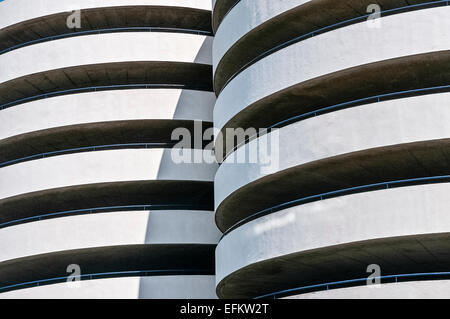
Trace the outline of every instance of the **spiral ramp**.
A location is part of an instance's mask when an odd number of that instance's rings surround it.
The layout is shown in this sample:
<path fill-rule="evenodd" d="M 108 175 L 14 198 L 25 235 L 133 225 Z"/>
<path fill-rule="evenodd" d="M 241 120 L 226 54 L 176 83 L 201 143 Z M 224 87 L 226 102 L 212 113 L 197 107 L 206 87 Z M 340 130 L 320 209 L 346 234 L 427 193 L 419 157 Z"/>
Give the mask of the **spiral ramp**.
<path fill-rule="evenodd" d="M 216 298 L 214 278 L 215 266 L 214 253 L 220 234 L 214 223 L 213 180 L 218 165 L 214 162 L 174 162 L 174 153 L 189 158 L 212 158 L 212 151 L 203 144 L 179 150 L 171 134 L 178 127 L 193 133 L 201 122 L 201 133 L 211 127 L 215 97 L 212 86 L 212 55 L 211 4 L 209 0 L 36 0 L 5 0 L 0 5 L 0 251 L 0 298 Z"/>
<path fill-rule="evenodd" d="M 214 124 L 221 133 L 216 135 L 216 157 L 221 164 L 215 177 L 215 204 L 217 225 L 224 234 L 216 250 L 216 275 L 217 295 L 221 298 L 361 298 L 448 297 L 450 220 L 448 213 L 450 117 L 450 7 L 447 1 L 417 1 L 387 0 L 373 1 L 333 0 L 239 1 L 215 0 L 213 22 L 216 32 L 213 45 L 214 86 L 217 98 L 214 110 Z M 381 284 L 374 289 L 366 283 L 373 265 L 379 267 Z M 379 17 L 372 19 L 370 4 L 378 4 Z M 226 134 L 240 128 L 240 136 Z"/>

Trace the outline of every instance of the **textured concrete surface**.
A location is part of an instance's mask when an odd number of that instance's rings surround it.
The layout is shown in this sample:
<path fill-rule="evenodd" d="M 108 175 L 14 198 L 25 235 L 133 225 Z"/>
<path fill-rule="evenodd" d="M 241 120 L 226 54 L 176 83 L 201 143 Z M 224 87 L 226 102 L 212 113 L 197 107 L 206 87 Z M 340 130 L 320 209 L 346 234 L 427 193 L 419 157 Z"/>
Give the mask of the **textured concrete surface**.
<path fill-rule="evenodd" d="M 0 140 L 10 137 L 35 131 L 71 125 L 101 122 L 112 121 L 141 120 L 198 120 L 212 122 L 212 112 L 215 99 L 213 92 L 172 89 L 154 89 L 150 90 L 130 90 L 93 92 L 61 96 L 30 102 L 5 109 L 0 112 Z"/>
<path fill-rule="evenodd" d="M 219 283 L 232 273 L 253 264 L 263 261 L 267 261 L 296 253 L 310 251 L 334 246 L 366 241 L 383 238 L 390 238 L 415 235 L 444 233 L 448 231 L 450 223 L 445 207 L 449 206 L 449 200 L 446 195 L 450 188 L 450 183 L 413 186 L 348 195 L 293 207 L 274 213 L 250 222 L 233 231 L 221 240 L 217 249 L 217 282 Z M 238 246 L 243 241 L 247 245 Z"/>
<path fill-rule="evenodd" d="M 220 228 L 224 230 L 244 217 L 263 209 L 291 200 L 343 188 L 407 178 L 448 174 L 448 137 L 450 133 L 447 123 L 450 115 L 446 106 L 450 96 L 449 92 L 387 101 L 350 108 L 307 119 L 284 127 L 280 129 L 278 143 L 279 153 L 273 152 L 273 163 L 277 164 L 268 173 L 262 169 L 267 166 L 260 156 L 257 163 L 248 161 L 256 151 L 256 146 L 262 138 L 256 139 L 239 149 L 220 166 L 215 178 L 216 219 Z M 247 162 L 235 164 L 238 158 L 245 158 Z"/>
<path fill-rule="evenodd" d="M 22 159 L 28 156 L 37 156 L 33 158 L 28 158 L 28 160 L 39 158 L 39 154 L 57 151 L 62 151 L 66 154 L 74 153 L 73 149 L 87 147 L 100 146 L 104 149 L 161 148 L 180 147 L 178 137 L 172 138 L 172 131 L 182 128 L 189 131 L 191 139 L 187 136 L 184 142 L 189 143 L 192 148 L 201 149 L 212 142 L 212 137 L 203 141 L 195 141 L 195 137 L 205 133 L 212 128 L 212 122 L 195 122 L 191 120 L 150 120 L 133 120 L 101 122 L 71 125 L 46 129 L 22 134 L 1 140 L 0 145 L 0 162 Z M 144 145 L 127 146 L 122 144 L 134 144 L 136 143 Z M 96 148 L 97 151 L 102 149 Z"/>
<path fill-rule="evenodd" d="M 450 261 L 448 250 L 450 243 L 450 235 L 447 233 L 424 234 L 402 237 L 392 237 L 332 246 L 290 254 L 248 265 L 236 271 L 221 281 L 217 288 L 218 297 L 233 298 L 247 298 L 260 296 L 289 289 L 330 282 L 363 278 L 368 278 L 367 267 L 372 264 L 380 265 L 382 275 L 394 275 L 411 273 L 434 272 L 447 272 Z M 329 229 L 322 229 L 323 234 Z"/>
<path fill-rule="evenodd" d="M 370 99 L 349 106 L 349 107 L 366 103 L 372 103 L 378 100 L 372 97 L 382 94 L 388 94 L 405 91 L 447 85 L 450 80 L 450 50 L 404 57 L 383 61 L 344 70 L 312 79 L 273 94 L 248 106 L 226 123 L 222 130 L 239 127 L 244 128 L 266 128 L 290 118 L 329 107 L 361 99 Z M 225 145 L 230 151 L 234 144 L 228 141 Z M 399 97 L 407 97 L 415 94 L 406 94 Z"/>
<path fill-rule="evenodd" d="M 0 287 L 69 275 L 65 270 L 69 264 L 79 264 L 83 274 L 135 271 L 159 271 L 154 278 L 118 278 L 84 282 L 81 289 L 75 292 L 60 284 L 34 289 L 18 290 L 5 296 L 23 297 L 108 298 L 214 298 L 214 252 L 220 233 L 214 224 L 213 205 L 213 178 L 218 164 L 178 164 L 172 159 L 170 146 L 144 149 L 121 149 L 73 153 L 24 162 L 1 168 L 0 177 L 0 221 L 5 222 L 64 211 L 94 209 L 92 214 L 73 213 L 48 219 L 6 227 L 0 230 L 3 246 L 0 267 Z M 94 34 L 41 42 L 15 49 L 0 55 L 0 104 L 41 94 L 41 100 L 28 100 L 1 111 L 0 161 L 46 152 L 111 144 L 170 142 L 172 130 L 181 126 L 194 132 L 194 120 L 207 121 L 202 130 L 212 126 L 212 108 L 215 98 L 212 92 L 212 37 L 177 32 L 123 32 Z M 145 27 L 182 28 L 211 31 L 210 0 L 120 0 L 60 0 L 13 1 L 5 0 L 0 9 L 0 49 L 30 41 L 69 33 L 64 21 L 72 9 L 82 9 L 80 31 L 98 30 L 102 28 Z M 192 159 L 206 157 L 213 161 L 213 154 L 196 145 L 183 151 Z M 154 84 L 139 90 L 107 91 L 111 85 Z M 129 207 L 104 209 L 101 214 L 94 208 L 145 205 L 152 207 L 151 211 L 136 211 Z M 107 86 L 88 93 L 80 93 L 80 88 Z M 71 90 L 72 95 L 54 96 L 55 91 Z"/>
<path fill-rule="evenodd" d="M 258 55 L 296 37 L 326 26 L 365 14 L 369 1 L 339 1 L 323 0 L 301 1 L 241 1 L 223 18 L 235 1 L 216 0 L 213 24 L 217 32 L 213 47 L 214 86 L 218 97 L 214 110 L 214 125 L 223 132 L 229 128 L 265 128 L 292 117 L 354 100 L 371 98 L 344 108 L 319 113 L 290 124 L 282 124 L 278 132 L 257 138 L 233 152 L 220 166 L 215 178 L 216 224 L 223 231 L 249 216 L 254 218 L 234 228 L 219 242 L 216 252 L 216 292 L 220 298 L 250 298 L 303 286 L 367 277 L 367 265 L 379 264 L 383 275 L 447 271 L 449 263 L 449 220 L 446 216 L 448 181 L 432 184 L 417 183 L 367 189 L 360 192 L 341 194 L 269 211 L 264 217 L 254 217 L 258 212 L 293 200 L 347 188 L 396 180 L 447 175 L 450 151 L 447 108 L 449 93 L 443 88 L 427 95 L 411 93 L 378 99 L 373 96 L 403 91 L 448 85 L 450 77 L 450 46 L 448 28 L 441 29 L 449 20 L 450 7 L 442 6 L 386 15 L 378 20 L 379 28 L 364 21 L 340 26 L 289 45 L 248 66 L 224 87 L 225 82 L 239 69 Z M 430 296 L 432 287 L 425 285 L 422 292 L 405 293 L 406 289 L 385 288 L 384 297 Z M 379 2 L 382 10 L 420 3 L 425 1 L 386 0 Z M 273 157 L 257 154 L 272 136 L 276 138 L 271 144 Z M 335 296 L 356 296 L 360 290 L 341 290 Z M 223 148 L 226 155 L 236 143 L 228 138 Z M 438 288 L 432 293 L 449 293 Z"/>
<path fill-rule="evenodd" d="M 140 88 L 145 89 L 147 84 L 152 88 L 174 88 L 180 88 L 207 91 L 212 91 L 211 69 L 210 65 L 194 63 L 150 61 L 142 61 L 140 62 L 121 62 L 101 64 L 92 64 L 52 70 L 28 75 L 0 84 L 0 103 L 2 104 L 36 96 L 53 93 L 63 91 L 105 86 L 105 90 L 112 90 L 108 86 L 145 84 Z M 103 89 L 98 87 L 95 91 L 100 91 Z M 73 91 L 72 94 L 81 92 Z M 49 81 L 50 78 L 55 82 Z"/>
<path fill-rule="evenodd" d="M 112 63 L 116 62 L 163 61 L 211 64 L 211 52 L 212 38 L 198 35 L 174 33 L 158 33 L 128 32 L 126 33 L 96 34 L 44 42 L 11 51 L 0 56 L 0 68 L 2 72 L 0 76 L 0 83 L 31 74 L 62 68 L 93 64 Z"/>
<path fill-rule="evenodd" d="M 223 19 L 232 6 L 239 2 L 241 0 L 222 0 L 218 1 L 214 0 L 210 0 L 212 1 L 213 17 L 213 22 L 212 20 L 214 30 L 215 32 L 218 28 Z"/>
<path fill-rule="evenodd" d="M 253 104 L 279 92 L 292 90 L 294 86 L 325 75 L 344 70 L 352 72 L 364 65 L 382 61 L 391 61 L 396 58 L 446 50 L 450 48 L 448 28 L 442 28 L 442 23 L 449 23 L 450 7 L 442 7 L 410 12 L 381 18 L 382 28 L 368 28 L 366 24 L 356 24 L 325 33 L 285 48 L 261 60 L 238 75 L 222 92 L 218 98 L 214 111 L 215 126 L 221 128 L 235 116 Z M 391 73 L 404 72 L 395 67 L 393 62 Z M 362 77 L 366 78 L 371 76 L 366 72 Z M 353 91 L 353 86 L 345 88 Z M 412 28 L 417 31 L 411 33 Z"/>
<path fill-rule="evenodd" d="M 280 14 L 291 9 L 311 1 L 308 0 L 266 1 L 263 6 L 261 2 L 246 0 L 241 0 L 228 14 L 222 22 L 215 35 L 215 42 L 213 48 L 213 63 L 215 72 L 220 61 L 228 50 L 241 38 L 248 32 Z M 266 37 L 263 42 L 270 41 L 271 37 Z M 227 69 L 232 66 L 227 65 L 225 68 Z M 215 77 L 220 77 L 220 74 L 216 74 Z M 239 64 L 245 63 L 249 61 L 243 61 Z M 216 88 L 220 90 L 220 86 Z"/>
<path fill-rule="evenodd" d="M 15 46 L 23 45 L 31 41 L 38 41 L 44 38 L 65 35 L 71 36 L 74 32 L 81 32 L 123 28 L 150 27 L 204 31 L 205 32 L 211 32 L 211 12 L 208 10 L 184 7 L 178 7 L 134 5 L 120 6 L 83 9 L 80 15 L 80 28 L 74 29 L 67 28 L 67 19 L 72 12 L 64 12 L 56 13 L 21 22 L 5 27 L 0 30 L 0 50 L 5 50 Z"/>
<path fill-rule="evenodd" d="M 48 0 L 36 0 L 31 4 L 26 0 L 7 0 L 2 2 L 2 12 L 4 12 L 4 17 L 0 23 L 0 29 L 20 22 L 62 12 L 67 12 L 78 9 L 87 9 L 105 7 L 136 6 L 140 5 L 165 6 L 174 6 L 207 10 L 211 10 L 211 4 L 210 0 L 75 0 L 62 0 L 58 1 Z"/>
<path fill-rule="evenodd" d="M 193 162 L 195 156 L 213 156 L 210 151 L 195 150 L 185 149 L 182 153 L 192 156 L 192 163 L 175 163 L 172 159 L 172 150 L 168 149 L 130 149 L 126 150 L 119 150 L 78 153 L 53 157 L 20 163 L 15 165 L 0 168 L 0 199 L 48 189 L 96 183 L 103 183 L 150 180 L 173 180 L 212 181 L 217 168 L 217 164 L 209 164 L 203 162 L 197 164 Z"/>
<path fill-rule="evenodd" d="M 262 1 L 241 0 L 226 17 L 217 32 L 214 48 L 215 89 L 218 93 L 229 78 L 243 66 L 264 52 L 295 38 L 313 31 L 352 19 L 366 15 L 368 6 L 374 3 L 370 0 L 347 0 L 335 1 L 331 0 L 295 1 L 265 1 L 263 5 Z M 399 0 L 380 0 L 376 2 L 383 11 L 430 1 L 426 0 L 413 1 Z M 391 11 L 390 14 L 395 14 L 401 12 Z M 415 7 L 415 9 L 428 8 L 426 7 Z M 361 19 L 364 24 L 366 19 Z"/>

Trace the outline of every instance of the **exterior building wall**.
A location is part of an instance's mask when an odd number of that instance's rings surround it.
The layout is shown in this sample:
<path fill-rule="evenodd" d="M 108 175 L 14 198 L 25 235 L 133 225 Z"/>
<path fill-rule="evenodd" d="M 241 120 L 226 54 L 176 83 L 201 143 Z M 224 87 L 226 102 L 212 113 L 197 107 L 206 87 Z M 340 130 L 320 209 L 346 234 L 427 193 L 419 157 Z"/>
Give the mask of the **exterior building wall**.
<path fill-rule="evenodd" d="M 3 0 L 0 9 L 0 298 L 422 298 L 448 296 L 450 224 L 447 214 L 450 174 L 449 101 L 450 83 L 450 7 L 448 1 L 379 0 L 380 18 L 370 19 L 372 0 L 126 0 Z M 174 139 L 175 128 L 201 138 L 212 127 L 216 136 L 181 148 Z M 369 267 L 378 265 L 383 283 L 378 287 L 365 286 Z M 265 131 L 247 136 L 236 146 L 235 136 L 223 136 L 228 129 Z M 75 289 L 66 283 L 74 266 L 79 266 L 81 280 Z M 84 26 L 71 30 L 65 20 L 78 12 Z M 215 152 L 205 145 L 215 141 Z"/>
<path fill-rule="evenodd" d="M 447 28 L 441 29 L 441 23 L 447 23 L 450 12 L 450 8 L 444 7 L 414 11 L 382 18 L 382 28 L 369 28 L 365 22 L 352 25 L 327 32 L 291 45 L 270 55 L 245 69 L 225 87 L 218 98 L 214 111 L 215 122 L 217 127 L 221 129 L 224 125 L 239 113 L 256 102 L 271 96 L 277 92 L 318 77 L 343 70 L 353 71 L 365 65 L 382 61 L 439 51 L 444 51 L 449 49 Z M 417 31 L 411 33 L 411 28 Z M 224 34 L 223 38 L 230 38 Z M 271 81 L 274 77 L 278 81 Z M 216 42 L 221 40 L 217 37 Z"/>
<path fill-rule="evenodd" d="M 0 4 L 0 36 L 3 40 L 0 58 L 0 151 L 2 155 L 0 173 L 0 298 L 216 298 L 214 283 L 214 249 L 221 235 L 214 222 L 213 205 L 213 180 L 217 165 L 211 152 L 198 144 L 183 150 L 173 148 L 171 132 L 177 127 L 192 131 L 196 120 L 211 126 L 215 97 L 212 91 L 212 36 L 210 18 L 210 0 L 120 0 L 37 1 L 7 0 Z M 81 280 L 78 288 L 71 288 L 60 279 L 71 275 L 68 265 L 79 265 Z M 80 30 L 68 28 L 65 20 L 78 9 L 83 23 Z M 177 163 L 172 156 L 173 151 L 185 156 L 189 162 Z M 195 158 L 210 158 L 209 162 L 194 162 Z"/>
<path fill-rule="evenodd" d="M 442 93 L 373 103 L 326 114 L 297 122 L 281 128 L 276 132 L 279 145 L 279 164 L 269 173 L 276 174 L 301 165 L 345 154 L 398 145 L 405 145 L 417 142 L 445 140 L 450 135 L 448 123 L 449 111 L 445 107 L 450 99 L 449 93 Z M 215 189 L 216 194 L 215 198 L 217 208 L 231 194 L 248 184 L 265 178 L 268 174 L 262 169 L 266 163 L 234 164 L 237 158 L 248 158 L 257 148 L 258 143 L 262 143 L 260 138 L 252 141 L 240 148 L 221 165 L 215 177 L 216 184 L 222 186 Z M 292 149 L 292 145 L 301 142 L 301 147 Z M 269 132 L 269 136 L 264 139 L 272 140 Z"/>
<path fill-rule="evenodd" d="M 213 22 L 216 32 L 213 47 L 214 86 L 218 96 L 214 111 L 214 125 L 223 134 L 216 134 L 216 150 L 223 147 L 224 157 L 215 176 L 216 223 L 224 234 L 216 250 L 216 281 L 218 297 L 225 298 L 380 298 L 448 297 L 445 278 L 450 262 L 447 256 L 449 227 L 445 212 L 448 201 L 445 194 L 449 184 L 447 110 L 450 73 L 447 67 L 450 46 L 448 29 L 440 28 L 448 19 L 450 8 L 446 2 L 423 5 L 426 1 L 379 1 L 382 17 L 370 22 L 369 1 L 237 1 L 215 0 Z M 379 266 L 383 283 L 380 288 L 367 287 L 368 267 Z M 248 130 L 237 144 L 226 132 L 230 129 Z M 271 128 L 257 135 L 250 132 Z"/>
<path fill-rule="evenodd" d="M 171 119 L 176 120 L 189 120 L 210 121 L 212 117 L 212 110 L 211 106 L 215 100 L 214 93 L 201 91 L 174 89 L 159 89 L 149 90 L 131 89 L 105 92 L 92 92 L 60 96 L 42 100 L 38 100 L 2 110 L 0 114 L 0 135 L 2 139 L 36 131 L 65 126 L 100 122 L 132 120 L 144 120 L 148 119 L 157 120 Z"/>

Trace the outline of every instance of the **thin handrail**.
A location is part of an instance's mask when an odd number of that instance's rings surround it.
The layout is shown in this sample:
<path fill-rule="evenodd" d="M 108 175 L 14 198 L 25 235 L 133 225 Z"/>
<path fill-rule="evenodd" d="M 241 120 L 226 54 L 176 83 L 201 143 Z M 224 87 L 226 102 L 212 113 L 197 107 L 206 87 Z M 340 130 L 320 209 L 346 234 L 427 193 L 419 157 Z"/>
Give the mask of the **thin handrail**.
<path fill-rule="evenodd" d="M 120 149 L 143 148 L 170 148 L 174 147 L 177 143 L 131 143 L 127 144 L 116 144 L 93 146 L 67 149 L 36 154 L 12 160 L 7 161 L 0 163 L 0 168 L 15 164 L 22 162 L 45 158 L 58 155 L 68 154 L 80 152 L 90 152 L 108 150 Z"/>
<path fill-rule="evenodd" d="M 16 284 L 0 287 L 0 291 L 25 286 L 38 286 L 41 284 L 50 284 L 53 282 L 59 282 L 63 280 L 67 280 L 70 278 L 83 280 L 92 280 L 97 277 L 106 278 L 129 277 L 134 275 L 139 276 L 156 276 L 159 274 L 191 274 L 208 273 L 212 272 L 208 269 L 170 269 L 166 270 L 155 270 L 133 271 L 109 272 L 102 273 L 84 274 L 77 276 L 65 276 L 33 281 Z"/>
<path fill-rule="evenodd" d="M 447 179 L 450 183 L 450 175 L 440 175 L 442 176 L 425 177 L 390 181 L 386 182 L 376 183 L 342 189 L 309 196 L 304 197 L 276 205 L 270 208 L 265 209 L 251 215 L 237 222 L 227 229 L 222 235 L 221 240 L 232 231 L 253 220 L 290 207 L 301 205 L 302 203 L 323 200 L 337 195 L 353 193 L 360 191 L 365 191 L 365 190 L 382 188 L 386 189 L 397 186 L 400 184 L 413 184 L 423 182 L 442 182 Z"/>
<path fill-rule="evenodd" d="M 208 36 L 212 36 L 214 34 L 210 31 L 199 30 L 191 29 L 175 28 L 163 27 L 120 27 L 118 28 L 107 28 L 90 30 L 82 31 L 78 31 L 51 36 L 41 38 L 21 43 L 7 48 L 0 51 L 0 55 L 20 48 L 38 43 L 46 42 L 60 39 L 86 35 L 99 34 L 121 32 L 161 32 L 180 33 L 202 35 Z"/>
<path fill-rule="evenodd" d="M 439 91 L 440 94 L 442 90 L 450 90 L 450 85 L 441 85 L 443 86 L 438 86 L 394 92 L 362 98 L 325 107 L 321 108 L 285 119 L 274 124 L 247 138 L 239 143 L 228 152 L 224 157 L 222 163 L 234 152 L 242 146 L 246 144 L 253 139 L 267 133 L 272 129 L 276 128 L 280 128 L 313 116 L 317 116 L 338 109 L 343 109 L 352 105 L 356 106 L 364 102 L 376 103 L 380 102 L 384 99 L 393 99 L 400 98 L 403 96 L 415 93 L 419 93 L 430 94 L 434 91 Z"/>
<path fill-rule="evenodd" d="M 236 71 L 225 83 L 222 87 L 217 95 L 220 95 L 222 92 L 228 85 L 234 79 L 247 68 L 266 57 L 272 54 L 293 44 L 300 42 L 305 39 L 313 37 L 324 32 L 333 30 L 341 26 L 345 26 L 349 24 L 356 23 L 360 22 L 365 20 L 373 15 L 373 13 L 363 15 L 343 21 L 324 27 L 315 30 L 294 38 L 280 44 L 270 49 L 265 51 L 245 64 Z M 420 7 L 427 7 L 431 5 L 449 5 L 450 0 L 438 0 L 422 3 L 416 4 L 380 11 L 380 15 L 387 14 L 392 14 L 398 11 L 403 11 L 406 9 L 416 9 Z"/>
<path fill-rule="evenodd" d="M 186 205 L 178 204 L 180 205 L 172 204 L 147 204 L 143 205 L 138 205 L 116 206 L 98 207 L 57 212 L 42 214 L 38 215 L 14 220 L 2 223 L 0 223 L 0 228 L 10 227 L 9 226 L 47 219 L 56 218 L 64 215 L 68 216 L 99 213 L 109 211 L 123 211 L 130 210 L 137 211 L 160 210 L 174 210 L 178 209 L 193 210 L 202 210 L 206 207 L 202 207 L 199 205 Z"/>
<path fill-rule="evenodd" d="M 253 299 L 260 299 L 272 297 L 275 299 L 280 295 L 286 296 L 301 291 L 310 289 L 323 288 L 319 290 L 328 290 L 331 288 L 333 289 L 334 286 L 341 285 L 350 284 L 358 282 L 366 282 L 369 278 L 359 278 L 355 279 L 347 280 L 319 284 L 306 286 L 290 289 L 285 290 L 256 297 Z M 450 272 L 432 272 L 428 273 L 421 273 L 405 274 L 391 275 L 379 276 L 370 278 L 371 280 L 378 279 L 395 279 L 395 282 L 398 283 L 398 279 L 412 279 L 418 277 L 429 277 L 446 276 L 450 275 Z"/>
<path fill-rule="evenodd" d="M 138 88 L 142 89 L 155 88 L 164 88 L 187 89 L 192 89 L 197 90 L 210 91 L 210 87 L 198 85 L 174 84 L 124 84 L 122 85 L 115 85 L 95 86 L 91 86 L 79 88 L 75 88 L 45 93 L 40 94 L 16 100 L 6 103 L 0 105 L 0 110 L 2 110 L 15 105 L 27 102 L 41 99 L 55 96 L 69 94 L 79 92 L 91 92 L 108 90 L 119 89 L 129 89 Z"/>

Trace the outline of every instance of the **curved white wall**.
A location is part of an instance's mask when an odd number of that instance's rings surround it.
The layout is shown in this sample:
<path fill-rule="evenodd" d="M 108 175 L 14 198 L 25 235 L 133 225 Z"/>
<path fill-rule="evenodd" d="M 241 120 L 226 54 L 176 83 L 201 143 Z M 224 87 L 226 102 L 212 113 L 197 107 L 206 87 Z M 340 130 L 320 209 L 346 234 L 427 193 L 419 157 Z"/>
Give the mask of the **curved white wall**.
<path fill-rule="evenodd" d="M 67 283 L 63 283 L 23 289 L 2 293 L 0 293 L 0 299 L 98 299 L 200 299 L 216 299 L 214 283 L 214 276 L 165 276 L 143 277 L 133 277 L 106 279 L 90 280 L 79 282 L 79 288 L 73 287 L 69 287 Z"/>
<path fill-rule="evenodd" d="M 213 211 L 166 210 L 145 212 L 127 211 L 69 216 L 27 223 L 0 229 L 0 262 L 25 257 L 77 249 L 129 245 L 178 244 L 216 244 L 221 234 L 215 225 Z M 217 166 L 210 151 L 188 149 L 183 151 L 193 163 L 177 163 L 170 155 L 182 152 L 178 149 L 122 149 L 60 155 L 16 164 L 0 169 L 0 200 L 13 196 L 51 189 L 96 183 L 152 180 L 212 182 Z M 162 89 L 93 92 L 54 97 L 26 103 L 0 111 L 0 140 L 29 132 L 77 124 L 133 120 L 195 120 L 212 121 L 212 110 L 215 99 L 214 93 L 191 90 Z M 146 32 L 121 32 L 78 36 L 33 44 L 0 55 L 0 83 L 41 72 L 70 67 L 109 63 L 158 61 L 212 64 L 212 37 L 182 33 Z M 0 298 L 216 298 L 214 276 L 159 276 L 155 277 L 102 279 L 82 282 L 80 289 L 71 289 L 61 284 L 18 290 L 0 294 Z M 42 22 L 46 16 L 66 12 L 68 17 L 74 9 L 108 8 L 122 6 L 154 5 L 167 7 L 166 14 L 169 19 L 174 18 L 171 6 L 211 10 L 211 0 L 34 0 L 6 0 L 0 3 L 0 29 L 20 23 L 28 23 L 37 18 Z M 195 81 L 196 74 L 193 70 L 189 82 Z M 122 64 L 124 75 L 130 64 Z M 58 77 L 48 79 L 58 85 Z M 205 266 L 211 274 L 213 264 Z M 80 66 L 78 76 L 85 70 Z M 45 213 L 45 206 L 38 203 Z M 190 74 L 180 74 L 185 78 Z M 178 70 L 166 70 L 173 73 Z"/>
<path fill-rule="evenodd" d="M 184 163 L 178 164 L 172 160 L 171 152 L 181 150 L 161 149 L 125 149 L 71 154 L 52 157 L 20 163 L 15 165 L 0 168 L 0 199 L 21 194 L 48 189 L 95 183 L 127 181 L 158 180 L 179 180 L 212 181 L 217 168 L 217 164 L 197 163 Z M 213 155 L 208 151 L 185 149 L 183 154 L 200 157 L 205 156 L 212 159 Z"/>
<path fill-rule="evenodd" d="M 220 129 L 237 114 L 253 103 L 279 91 L 307 80 L 338 71 L 366 64 L 405 56 L 450 49 L 450 7 L 447 6 L 404 13 L 381 18 L 382 28 L 369 28 L 366 22 L 352 25 L 322 34 L 287 47 L 259 61 L 245 70 L 226 86 L 218 98 L 214 111 L 215 126 Z"/>
<path fill-rule="evenodd" d="M 211 0 L 60 0 L 56 1 L 52 0 L 34 0 L 31 2 L 28 0 L 5 0 L 2 4 L 2 19 L 0 19 L 0 28 L 32 19 L 48 15 L 64 12 L 72 11 L 78 9 L 84 9 L 121 6 L 143 5 L 170 6 L 193 8 L 211 10 Z"/>
<path fill-rule="evenodd" d="M 379 102 L 341 110 L 311 118 L 278 129 L 279 137 L 274 142 L 279 144 L 279 153 L 274 152 L 273 156 L 274 164 L 279 159 L 278 166 L 273 166 L 272 170 L 262 169 L 267 166 L 263 163 L 243 163 L 236 164 L 236 159 L 245 158 L 245 154 L 254 151 L 261 138 L 256 139 L 241 147 L 224 161 L 219 168 L 215 178 L 216 187 L 215 192 L 216 208 L 233 192 L 246 185 L 271 173 L 275 173 L 302 164 L 348 153 L 386 146 L 423 141 L 443 139 L 450 137 L 450 108 L 446 107 L 450 104 L 450 93 L 441 93 Z M 271 140 L 270 135 L 262 138 Z"/>
<path fill-rule="evenodd" d="M 447 299 L 450 294 L 450 280 L 431 280 L 429 281 L 425 281 L 405 282 L 384 284 L 377 286 L 363 286 L 329 290 L 303 294 L 289 297 L 283 299 Z"/>
<path fill-rule="evenodd" d="M 273 1 L 264 1 L 263 6 L 261 1 L 247 0 L 241 0 L 228 14 L 221 23 L 216 33 L 213 48 L 213 58 L 214 72 L 216 69 L 218 64 L 227 51 L 241 38 L 246 34 L 255 28 L 282 13 L 290 10 L 311 0 L 295 0 Z"/>
<path fill-rule="evenodd" d="M 215 226 L 213 213 L 204 211 L 150 211 L 145 212 L 129 211 L 110 212 L 63 217 L 48 220 L 38 221 L 0 229 L 0 261 L 4 261 L 17 258 L 67 250 L 124 245 L 157 244 L 217 244 L 221 234 Z"/>
<path fill-rule="evenodd" d="M 9 137 L 25 133 L 62 126 L 109 121 L 140 120 L 150 119 L 175 120 L 198 120 L 212 122 L 212 115 L 215 96 L 213 92 L 172 89 L 134 89 L 127 90 L 92 92 L 59 96 L 26 103 L 9 108 L 0 111 L 0 140 Z"/>
<path fill-rule="evenodd" d="M 211 64 L 211 54 L 212 38 L 198 35 L 175 33 L 141 32 L 126 32 L 124 33 L 96 34 L 62 39 L 40 43 L 25 47 L 0 55 L 0 83 L 27 75 L 45 71 L 68 67 L 93 64 L 140 61 L 163 61 Z"/>
<path fill-rule="evenodd" d="M 218 245 L 216 252 L 216 282 L 220 283 L 225 277 L 242 268 L 254 263 L 294 253 L 323 248 L 331 246 L 375 239 L 422 234 L 450 233 L 450 215 L 448 214 L 450 183 L 442 183 L 398 188 L 368 192 L 343 196 L 305 204 L 287 209 L 253 220 L 234 230 L 222 239 Z"/>

